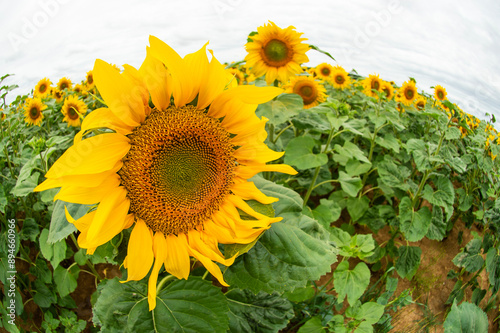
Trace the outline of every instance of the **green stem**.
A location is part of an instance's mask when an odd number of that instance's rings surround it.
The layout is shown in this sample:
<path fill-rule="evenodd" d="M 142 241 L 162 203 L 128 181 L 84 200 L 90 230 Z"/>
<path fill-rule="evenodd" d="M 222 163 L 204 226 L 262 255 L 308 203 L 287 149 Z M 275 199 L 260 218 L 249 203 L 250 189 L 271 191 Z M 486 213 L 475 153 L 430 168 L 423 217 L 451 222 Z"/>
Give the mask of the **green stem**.
<path fill-rule="evenodd" d="M 98 281 L 100 281 L 102 280 L 94 265 L 92 264 L 88 258 L 86 258 L 86 262 L 85 263 L 89 268 Z M 77 249 L 81 249 L 80 248 L 76 239 L 76 238 L 73 233 L 69 235 L 71 236 L 70 237 L 77 248 Z"/>
<path fill-rule="evenodd" d="M 161 290 L 162 288 L 167 282 L 176 278 L 174 275 L 168 275 L 165 277 L 158 283 L 157 288 L 157 295 Z"/>
<path fill-rule="evenodd" d="M 322 167 L 316 167 L 311 183 L 311 184 L 304 198 L 303 204 L 303 208 L 306 207 L 308 200 L 314 188 L 316 180 L 319 174 L 320 168 Z"/>
<path fill-rule="evenodd" d="M 274 139 L 275 140 L 271 141 L 274 145 L 278 139 L 285 131 L 293 126 L 293 124 L 291 124 L 289 125 L 280 131 Z"/>

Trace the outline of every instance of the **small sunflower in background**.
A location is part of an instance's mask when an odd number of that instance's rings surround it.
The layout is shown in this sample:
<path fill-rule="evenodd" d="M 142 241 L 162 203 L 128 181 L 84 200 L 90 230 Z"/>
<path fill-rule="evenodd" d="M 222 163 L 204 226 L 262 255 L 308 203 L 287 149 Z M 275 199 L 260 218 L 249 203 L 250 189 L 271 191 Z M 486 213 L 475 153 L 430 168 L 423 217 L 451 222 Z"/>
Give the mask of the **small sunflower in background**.
<path fill-rule="evenodd" d="M 447 93 L 445 88 L 439 85 L 436 85 L 434 88 L 434 97 L 439 101 L 443 101 L 447 99 Z"/>
<path fill-rule="evenodd" d="M 281 157 L 285 153 L 272 151 L 264 142 L 267 136 L 265 126 L 267 119 L 255 116 L 257 106 L 270 100 L 284 91 L 278 87 L 234 86 L 229 84 L 231 77 L 215 57 L 208 59 L 205 45 L 198 51 L 182 58 L 169 46 L 151 35 L 146 58 L 139 70 L 127 65 L 122 74 L 102 60 L 96 60 L 93 72 L 96 85 L 107 107 L 94 110 L 84 119 L 81 131 L 74 137 L 74 144 L 53 165 L 45 176 L 46 180 L 34 190 L 41 191 L 51 188 L 62 187 L 55 199 L 82 204 L 94 204 L 96 208 L 77 220 L 66 214 L 79 231 L 78 244 L 90 254 L 99 246 L 109 241 L 124 229 L 132 227 L 124 266 L 127 270 L 127 281 L 143 279 L 150 272 L 148 291 L 149 310 L 156 308 L 156 287 L 159 271 L 164 266 L 166 271 L 180 279 L 188 279 L 191 267 L 191 257 L 196 258 L 222 285 L 227 286 L 220 268 L 215 262 L 228 266 L 234 262 L 235 257 L 225 258 L 219 249 L 219 244 L 250 244 L 275 222 L 282 219 L 264 216 L 251 208 L 244 200 L 255 200 L 268 205 L 278 199 L 266 196 L 248 179 L 262 171 L 276 171 L 291 174 L 298 173 L 286 164 L 265 164 Z M 108 128 L 114 132 L 86 137 L 87 133 L 97 128 Z M 238 209 L 249 215 L 251 219 L 241 218 Z"/>
<path fill-rule="evenodd" d="M 362 81 L 362 83 L 364 88 L 364 92 L 367 96 L 376 97 L 377 97 L 377 94 L 372 91 L 374 90 L 379 92 L 381 91 L 382 85 L 383 80 L 380 79 L 378 74 L 371 74 L 366 78 Z"/>
<path fill-rule="evenodd" d="M 37 97 L 26 100 L 24 109 L 25 111 L 25 122 L 29 125 L 33 125 L 40 126 L 42 121 L 44 117 L 42 111 L 48 107 L 41 100 L 40 98 Z"/>
<path fill-rule="evenodd" d="M 94 88 L 95 84 L 94 85 L 93 71 L 91 70 L 86 73 L 85 84 L 87 90 L 92 90 Z"/>
<path fill-rule="evenodd" d="M 289 77 L 302 72 L 301 64 L 310 61 L 305 53 L 309 50 L 309 45 L 301 42 L 308 39 L 301 37 L 302 33 L 295 32 L 295 27 L 291 26 L 285 29 L 280 28 L 274 23 L 269 20 L 269 23 L 257 28 L 257 33 L 249 36 L 249 42 L 244 45 L 248 53 L 244 60 L 257 78 L 265 75 L 267 84 L 271 84 L 277 79 L 284 83 L 287 82 Z"/>
<path fill-rule="evenodd" d="M 42 98 L 49 95 L 50 94 L 51 86 L 52 83 L 51 82 L 48 78 L 44 78 L 40 80 L 35 87 L 34 94 L 34 96 L 41 98 Z"/>
<path fill-rule="evenodd" d="M 332 77 L 333 70 L 333 66 L 327 63 L 323 63 L 319 65 L 314 69 L 314 73 L 315 73 L 317 78 L 327 81 L 330 81 Z"/>
<path fill-rule="evenodd" d="M 62 102 L 64 98 L 64 92 L 60 90 L 56 87 L 53 87 L 51 90 L 51 95 L 56 101 L 57 102 Z"/>
<path fill-rule="evenodd" d="M 83 101 L 79 100 L 77 96 L 71 95 L 66 98 L 63 105 L 61 111 L 64 116 L 63 121 L 68 123 L 68 127 L 71 126 L 76 127 L 80 126 L 81 122 L 80 120 L 87 111 L 87 105 Z"/>
<path fill-rule="evenodd" d="M 228 68 L 227 70 L 237 83 L 239 85 L 243 84 L 245 80 L 244 77 L 244 73 L 238 69 L 236 68 Z"/>
<path fill-rule="evenodd" d="M 381 90 L 381 91 L 385 93 L 385 96 L 387 100 L 390 100 L 394 98 L 394 89 L 393 85 L 389 82 L 385 81 L 382 81 Z"/>
<path fill-rule="evenodd" d="M 416 99 L 415 98 L 414 104 L 417 110 L 423 110 L 425 108 L 426 102 L 426 98 L 423 96 L 419 94 Z"/>
<path fill-rule="evenodd" d="M 57 89 L 63 92 L 66 89 L 70 89 L 72 88 L 72 84 L 71 80 L 65 77 L 64 77 L 60 79 L 57 84 Z"/>
<path fill-rule="evenodd" d="M 351 80 L 348 74 L 342 67 L 337 65 L 337 66 L 333 67 L 330 82 L 334 88 L 339 89 L 344 89 L 349 87 L 351 83 Z"/>
<path fill-rule="evenodd" d="M 402 86 L 399 89 L 399 102 L 400 102 L 407 106 L 411 105 L 418 95 L 417 89 L 414 81 L 413 80 L 409 80 L 409 81 L 404 82 Z"/>
<path fill-rule="evenodd" d="M 311 108 L 325 101 L 327 96 L 325 87 L 318 81 L 314 77 L 310 76 L 302 75 L 298 75 L 291 78 L 289 83 L 285 86 L 286 90 L 285 93 L 293 93 L 298 94 L 302 98 L 304 105 L 305 109 Z"/>

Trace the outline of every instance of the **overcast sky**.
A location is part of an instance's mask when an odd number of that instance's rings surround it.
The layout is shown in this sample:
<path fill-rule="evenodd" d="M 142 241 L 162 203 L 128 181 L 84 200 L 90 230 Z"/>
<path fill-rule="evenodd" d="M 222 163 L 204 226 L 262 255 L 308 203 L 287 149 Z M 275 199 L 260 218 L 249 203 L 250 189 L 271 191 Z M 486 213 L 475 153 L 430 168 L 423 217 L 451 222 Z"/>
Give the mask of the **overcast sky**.
<path fill-rule="evenodd" d="M 496 115 L 500 123 L 500 0 L 467 1 L 463 0 L 434 1 L 382 0 L 343 1 L 339 0 L 280 1 L 260 0 L 221 0 L 143 1 L 134 0 L 108 1 L 97 0 L 87 1 L 53 0 L 23 1 L 0 0 L 0 74 L 16 74 L 6 82 L 19 85 L 7 101 L 12 100 L 16 95 L 28 93 L 42 77 L 48 77 L 55 84 L 63 75 L 75 82 L 81 81 L 87 71 L 92 69 L 96 57 L 117 65 L 128 64 L 139 67 L 144 58 L 149 35 L 154 35 L 166 42 L 182 55 L 196 51 L 207 41 L 220 62 L 241 61 L 245 56 L 244 44 L 249 33 L 270 20 L 283 28 L 292 25 L 312 44 L 331 53 L 339 64 L 349 71 L 354 68 L 360 75 L 379 74 L 382 79 L 395 81 L 399 86 L 410 77 L 416 78 L 418 89 L 432 94 L 431 86 L 442 85 L 447 89 L 449 99 L 460 106 L 467 112 L 485 120 L 485 112 Z M 307 53 L 310 59 L 309 67 L 323 62 L 336 63 L 321 53 L 312 50 Z"/>

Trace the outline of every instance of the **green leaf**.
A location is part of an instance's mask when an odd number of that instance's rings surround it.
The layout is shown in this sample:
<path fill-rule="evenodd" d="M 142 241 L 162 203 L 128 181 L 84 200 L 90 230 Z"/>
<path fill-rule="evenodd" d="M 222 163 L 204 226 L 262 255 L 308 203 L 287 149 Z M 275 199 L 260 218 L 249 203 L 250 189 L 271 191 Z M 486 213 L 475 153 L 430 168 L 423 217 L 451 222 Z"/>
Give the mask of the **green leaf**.
<path fill-rule="evenodd" d="M 35 219 L 31 218 L 26 218 L 23 223 L 23 224 L 20 235 L 22 240 L 31 240 L 32 242 L 36 242 L 36 239 L 40 233 L 40 229 L 38 224 Z"/>
<path fill-rule="evenodd" d="M 379 180 L 386 185 L 391 187 L 400 189 L 406 191 L 411 187 L 406 183 L 411 174 L 410 170 L 404 166 L 396 165 L 391 159 L 387 158 L 380 162 L 377 166 L 377 171 L 379 176 Z"/>
<path fill-rule="evenodd" d="M 333 160 L 345 167 L 347 163 L 350 159 L 355 159 L 359 161 L 364 163 L 371 164 L 364 152 L 356 145 L 350 141 L 346 141 L 343 147 L 337 144 L 334 146 L 335 152 L 333 155 Z"/>
<path fill-rule="evenodd" d="M 55 284 L 56 284 L 57 290 L 61 297 L 64 297 L 75 290 L 77 286 L 77 279 L 80 271 L 78 266 L 73 266 L 69 269 L 66 269 L 60 266 L 57 266 L 54 271 L 53 275 Z"/>
<path fill-rule="evenodd" d="M 400 226 L 401 230 L 404 234 L 406 239 L 411 242 L 415 242 L 421 240 L 427 233 L 430 227 L 432 216 L 431 212 L 427 206 L 422 207 L 419 211 L 414 211 L 410 197 L 404 197 L 401 201 L 399 205 L 399 212 Z"/>
<path fill-rule="evenodd" d="M 200 278 L 191 276 L 188 280 L 177 280 L 172 282 L 159 292 L 156 298 L 156 308 L 149 312 L 146 283 L 132 281 L 125 283 L 120 283 L 117 278 L 100 283 L 98 287 L 99 297 L 93 309 L 94 315 L 93 319 L 94 323 L 101 326 L 101 331 L 110 333 L 161 332 L 227 332 L 229 319 L 227 315 L 229 309 L 226 299 L 219 288 L 215 287 L 211 283 Z"/>
<path fill-rule="evenodd" d="M 318 48 L 317 46 L 313 45 L 309 45 L 309 48 L 317 51 L 326 55 L 332 59 L 332 60 L 336 61 L 331 54 Z"/>
<path fill-rule="evenodd" d="M 275 99 L 263 104 L 260 104 L 257 109 L 256 114 L 259 117 L 265 117 L 269 119 L 269 124 L 274 124 L 272 125 L 277 126 L 288 121 L 298 114 L 303 108 L 303 100 L 299 95 L 295 94 L 289 94 L 285 93 L 280 95 Z"/>
<path fill-rule="evenodd" d="M 447 213 L 447 220 L 449 220 L 453 212 L 453 206 L 455 199 L 455 195 L 454 188 L 452 182 L 447 178 L 443 177 L 439 177 L 434 182 L 437 188 L 435 192 L 430 185 L 426 184 L 422 193 L 422 197 L 434 205 L 443 207 Z"/>
<path fill-rule="evenodd" d="M 85 215 L 88 211 L 91 206 L 71 203 L 57 200 L 54 206 L 53 210 L 52 217 L 49 229 L 48 243 L 54 243 L 66 238 L 69 235 L 76 231 L 77 231 L 76 227 L 66 219 L 64 207 L 66 207 L 71 216 L 76 220 Z"/>
<path fill-rule="evenodd" d="M 358 221 L 365 213 L 368 210 L 370 201 L 367 197 L 368 196 L 362 196 L 361 198 L 357 197 L 352 197 L 348 198 L 347 203 L 347 209 L 351 218 L 354 222 Z"/>
<path fill-rule="evenodd" d="M 493 288 L 492 292 L 493 294 L 500 290 L 500 256 L 497 252 L 497 249 L 492 247 L 488 250 L 486 258 L 486 270 L 489 274 L 489 280 L 490 284 Z"/>
<path fill-rule="evenodd" d="M 472 303 L 464 302 L 458 306 L 454 300 L 451 310 L 448 314 L 443 325 L 445 333 L 471 333 L 488 332 L 488 327 L 489 327 L 487 315 L 479 307 Z"/>
<path fill-rule="evenodd" d="M 294 314 L 291 302 L 275 293 L 269 294 L 262 292 L 255 294 L 247 290 L 233 289 L 225 294 L 227 298 L 229 309 L 229 328 L 231 332 L 246 332 L 250 333 L 257 332 L 276 332 L 285 327 Z"/>
<path fill-rule="evenodd" d="M 30 266 L 29 271 L 32 274 L 37 277 L 37 281 L 39 281 L 45 283 L 51 283 L 52 279 L 52 274 L 47 264 L 47 263 L 48 262 L 40 257 L 36 259 L 35 264 Z"/>
<path fill-rule="evenodd" d="M 290 213 L 284 216 L 283 222 L 274 223 L 270 229 L 265 231 L 253 248 L 247 253 L 237 258 L 234 264 L 227 269 L 225 276 L 226 281 L 232 286 L 251 290 L 255 293 L 262 291 L 270 293 L 276 291 L 280 292 L 291 291 L 298 287 L 304 287 L 309 280 L 315 280 L 330 270 L 330 266 L 335 262 L 336 256 L 333 248 L 328 241 L 317 237 L 314 230 L 323 229 L 317 222 L 304 215 Z"/>
<path fill-rule="evenodd" d="M 400 142 L 396 139 L 392 133 L 388 133 L 383 136 L 378 136 L 375 141 L 377 144 L 387 149 L 389 149 L 395 152 L 395 153 L 399 153 L 400 147 Z"/>
<path fill-rule="evenodd" d="M 445 135 L 445 139 L 448 140 L 456 140 L 460 139 L 462 135 L 460 130 L 456 127 L 448 127 L 446 130 Z"/>
<path fill-rule="evenodd" d="M 477 239 L 475 238 L 470 241 L 462 252 L 456 255 L 452 261 L 455 265 L 459 267 L 463 267 L 469 272 L 475 272 L 479 270 L 484 264 L 484 260 L 481 255 L 481 247 L 482 243 L 481 239 Z"/>
<path fill-rule="evenodd" d="M 38 179 L 40 175 L 40 173 L 39 172 L 35 172 L 30 176 L 26 179 L 22 181 L 18 181 L 15 186 L 11 191 L 11 192 L 14 196 L 23 197 L 24 197 L 33 192 L 34 188 L 38 185 Z"/>
<path fill-rule="evenodd" d="M 324 333 L 325 329 L 322 324 L 321 317 L 322 316 L 314 316 L 305 322 L 300 328 L 297 332 L 298 333 Z"/>
<path fill-rule="evenodd" d="M 348 261 L 344 261 L 339 264 L 334 272 L 334 288 L 338 295 L 338 300 L 342 302 L 347 295 L 348 304 L 353 305 L 358 300 L 367 288 L 370 281 L 370 270 L 364 262 L 359 262 L 353 270 L 349 270 L 349 265 Z"/>
<path fill-rule="evenodd" d="M 294 212 L 299 213 L 302 211 L 303 201 L 301 196 L 296 192 L 290 189 L 283 186 L 270 181 L 266 180 L 260 176 L 255 176 L 248 180 L 253 182 L 262 192 L 271 197 L 274 197 L 280 200 L 272 204 L 274 208 L 276 216 L 279 216 L 283 213 L 290 212 Z"/>
<path fill-rule="evenodd" d="M 345 168 L 347 172 L 350 176 L 358 176 L 367 172 L 371 169 L 372 165 L 371 163 L 363 163 L 356 159 L 349 159 L 347 163 L 346 164 Z"/>
<path fill-rule="evenodd" d="M 57 301 L 57 298 L 54 292 L 49 289 L 46 284 L 42 282 L 43 281 L 37 279 L 34 283 L 35 287 L 34 291 L 36 292 L 34 296 L 33 295 L 33 300 L 36 304 L 42 308 L 48 308 Z"/>
<path fill-rule="evenodd" d="M 410 139 L 406 144 L 406 148 L 409 154 L 410 152 L 414 158 L 415 163 L 417 167 L 418 171 L 423 172 L 431 168 L 430 160 L 430 156 L 426 144 L 423 140 L 417 139 Z"/>
<path fill-rule="evenodd" d="M 286 148 L 285 156 L 284 160 L 285 164 L 293 165 L 302 170 L 307 169 L 318 167 L 323 165 L 328 162 L 328 156 L 323 153 L 314 154 L 313 150 L 316 145 L 314 139 L 308 136 L 303 136 L 291 139 Z"/>
<path fill-rule="evenodd" d="M 443 213 L 441 207 L 437 206 L 433 206 L 431 223 L 428 231 L 426 235 L 427 238 L 440 241 L 443 240 L 446 235 L 446 231 L 447 225 L 446 221 L 444 219 Z"/>
<path fill-rule="evenodd" d="M 400 246 L 398 249 L 398 258 L 396 262 L 395 267 L 397 272 L 402 278 L 406 278 L 410 280 L 416 272 L 420 264 L 422 250 L 418 247 L 412 246 Z"/>
<path fill-rule="evenodd" d="M 365 320 L 368 324 L 372 325 L 378 322 L 384 313 L 385 306 L 374 302 L 368 302 L 362 304 L 360 308 L 356 313 L 356 314 L 353 318 L 360 321 Z"/>
<path fill-rule="evenodd" d="M 351 197 L 356 197 L 358 193 L 362 188 L 362 182 L 360 178 L 358 177 L 352 177 L 350 176 L 346 173 L 342 171 L 339 171 L 339 176 L 338 181 L 340 182 L 342 190 Z"/>
<path fill-rule="evenodd" d="M 8 202 L 3 185 L 1 183 L 0 185 L 0 213 L 1 211 L 4 215 L 5 213 L 5 207 L 7 206 Z"/>
<path fill-rule="evenodd" d="M 284 297 L 291 301 L 296 303 L 301 302 L 303 302 L 310 299 L 314 297 L 316 293 L 316 289 L 311 285 L 301 288 L 297 288 L 290 292 L 286 292 L 283 294 L 283 298 Z"/>

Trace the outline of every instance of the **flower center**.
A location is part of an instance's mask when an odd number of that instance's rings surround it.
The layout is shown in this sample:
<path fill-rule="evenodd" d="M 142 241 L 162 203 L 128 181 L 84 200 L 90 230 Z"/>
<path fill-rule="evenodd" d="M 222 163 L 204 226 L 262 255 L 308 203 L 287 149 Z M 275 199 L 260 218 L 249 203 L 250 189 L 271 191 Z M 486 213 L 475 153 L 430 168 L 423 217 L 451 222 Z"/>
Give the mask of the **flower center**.
<path fill-rule="evenodd" d="M 79 118 L 78 112 L 77 111 L 77 107 L 73 105 L 69 105 L 67 113 L 69 118 L 72 120 L 75 120 Z"/>
<path fill-rule="evenodd" d="M 87 79 L 88 84 L 92 84 L 93 82 L 93 75 L 89 75 L 88 74 Z"/>
<path fill-rule="evenodd" d="M 41 84 L 43 85 L 40 85 L 39 90 L 40 93 L 44 93 L 46 91 L 47 87 L 45 84 Z"/>
<path fill-rule="evenodd" d="M 67 88 L 68 86 L 68 84 L 64 82 L 64 84 L 63 82 L 60 86 L 60 90 L 63 90 Z"/>
<path fill-rule="evenodd" d="M 293 91 L 295 93 L 301 96 L 303 100 L 304 105 L 308 105 L 316 101 L 316 100 L 318 96 L 318 92 L 315 86 L 307 81 L 298 81 L 295 85 Z"/>
<path fill-rule="evenodd" d="M 342 84 L 345 82 L 345 79 L 343 75 L 336 75 L 335 80 L 336 83 L 341 85 Z"/>
<path fill-rule="evenodd" d="M 280 40 L 272 39 L 263 47 L 263 56 L 262 58 L 267 65 L 275 67 L 280 67 L 285 65 L 291 60 L 292 56 L 292 51 L 286 43 Z"/>
<path fill-rule="evenodd" d="M 30 110 L 30 117 L 33 119 L 38 119 L 40 114 L 40 112 L 38 108 L 36 107 L 32 107 Z"/>
<path fill-rule="evenodd" d="M 443 100 L 444 99 L 444 95 L 442 91 L 438 91 L 437 95 L 439 100 Z"/>
<path fill-rule="evenodd" d="M 325 67 L 324 66 L 321 70 L 321 73 L 325 76 L 329 76 L 331 72 L 329 68 Z"/>
<path fill-rule="evenodd" d="M 413 89 L 409 88 L 407 88 L 404 93 L 407 100 L 412 100 L 414 96 L 414 92 Z"/>
<path fill-rule="evenodd" d="M 373 89 L 379 91 L 380 87 L 380 84 L 378 80 L 372 80 L 371 83 L 371 89 Z"/>
<path fill-rule="evenodd" d="M 163 111 L 154 109 L 147 119 L 129 135 L 131 148 L 123 160 L 123 166 L 119 173 L 122 185 L 127 189 L 127 195 L 131 202 L 130 210 L 154 231 L 162 232 L 166 235 L 184 233 L 204 223 L 219 207 L 229 193 L 233 182 L 236 159 L 233 155 L 234 147 L 230 141 L 230 134 L 221 126 L 220 122 L 191 106 L 186 106 L 181 108 L 171 107 Z"/>
<path fill-rule="evenodd" d="M 424 101 L 420 101 L 416 104 L 417 108 L 417 109 L 421 110 L 424 109 L 425 103 Z"/>

